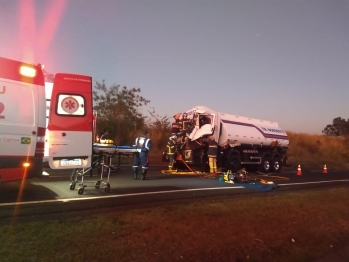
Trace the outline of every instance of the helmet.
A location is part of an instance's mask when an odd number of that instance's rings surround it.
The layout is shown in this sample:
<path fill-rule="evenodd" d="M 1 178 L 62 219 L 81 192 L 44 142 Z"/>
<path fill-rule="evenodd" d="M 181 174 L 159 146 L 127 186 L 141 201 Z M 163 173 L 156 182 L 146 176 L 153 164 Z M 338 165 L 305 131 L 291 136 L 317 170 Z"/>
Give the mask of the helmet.
<path fill-rule="evenodd" d="M 175 139 L 176 141 L 177 137 L 176 135 L 173 135 L 169 138 L 171 139 Z"/>

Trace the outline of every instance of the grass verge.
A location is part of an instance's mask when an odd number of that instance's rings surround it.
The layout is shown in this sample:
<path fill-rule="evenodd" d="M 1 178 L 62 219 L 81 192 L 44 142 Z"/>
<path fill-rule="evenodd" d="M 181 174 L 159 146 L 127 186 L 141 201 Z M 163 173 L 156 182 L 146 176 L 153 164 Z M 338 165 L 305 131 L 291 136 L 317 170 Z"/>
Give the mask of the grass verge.
<path fill-rule="evenodd" d="M 349 242 L 349 188 L 332 188 L 305 192 L 274 194 L 266 193 L 249 197 L 236 197 L 224 200 L 210 200 L 183 205 L 175 205 L 118 212 L 99 213 L 93 216 L 46 222 L 34 222 L 0 227 L 0 253 L 1 261 L 156 261 L 311 261 L 324 255 Z"/>

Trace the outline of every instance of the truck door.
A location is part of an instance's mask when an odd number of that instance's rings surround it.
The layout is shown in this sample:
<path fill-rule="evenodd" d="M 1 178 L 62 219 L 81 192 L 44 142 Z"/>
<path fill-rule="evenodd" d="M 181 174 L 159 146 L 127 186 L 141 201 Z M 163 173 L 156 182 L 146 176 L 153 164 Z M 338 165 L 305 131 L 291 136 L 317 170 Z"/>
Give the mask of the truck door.
<path fill-rule="evenodd" d="M 192 140 L 195 140 L 203 136 L 207 135 L 211 135 L 214 133 L 215 121 L 215 115 L 213 114 L 200 114 L 197 119 L 198 123 L 196 125 L 196 129 L 195 133 L 192 133 Z"/>
<path fill-rule="evenodd" d="M 56 74 L 52 91 L 51 102 L 48 125 L 49 134 L 48 138 L 49 148 L 49 166 L 53 169 L 62 169 L 83 168 L 91 166 L 92 151 L 93 135 L 92 137 L 93 127 L 92 82 L 92 78 L 88 76 L 68 74 L 60 73 Z"/>

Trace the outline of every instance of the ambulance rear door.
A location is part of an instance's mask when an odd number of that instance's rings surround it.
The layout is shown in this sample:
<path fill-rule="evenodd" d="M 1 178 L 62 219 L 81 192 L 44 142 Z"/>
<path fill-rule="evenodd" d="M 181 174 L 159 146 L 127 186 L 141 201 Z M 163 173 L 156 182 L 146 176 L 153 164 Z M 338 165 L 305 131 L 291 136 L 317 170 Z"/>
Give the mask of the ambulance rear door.
<path fill-rule="evenodd" d="M 48 138 L 49 148 L 49 166 L 53 169 L 62 169 L 83 168 L 90 167 L 92 158 L 93 128 L 92 78 L 88 76 L 59 73 L 56 74 L 52 91 L 51 102 L 48 125 L 49 134 Z"/>

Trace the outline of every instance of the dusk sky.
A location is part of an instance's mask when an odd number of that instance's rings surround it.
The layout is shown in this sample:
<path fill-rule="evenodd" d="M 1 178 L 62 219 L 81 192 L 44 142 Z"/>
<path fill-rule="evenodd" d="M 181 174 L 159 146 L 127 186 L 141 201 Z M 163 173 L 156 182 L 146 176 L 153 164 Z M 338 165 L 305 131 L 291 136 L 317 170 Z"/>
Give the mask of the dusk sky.
<path fill-rule="evenodd" d="M 45 64 L 45 70 L 53 74 L 61 72 L 89 75 L 97 82 L 105 81 L 108 87 L 114 84 L 123 86 L 141 88 L 141 95 L 152 102 L 141 110 L 145 114 L 152 107 L 159 116 L 171 116 L 199 105 L 205 106 L 220 112 L 279 122 L 282 129 L 299 133 L 318 134 L 337 117 L 349 119 L 349 0 L 209 0 L 6 0 L 0 0 L 0 56 L 32 63 Z"/>

